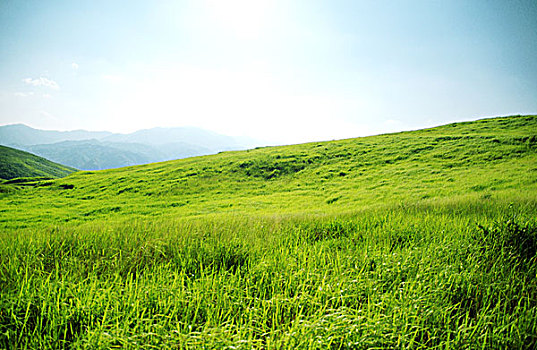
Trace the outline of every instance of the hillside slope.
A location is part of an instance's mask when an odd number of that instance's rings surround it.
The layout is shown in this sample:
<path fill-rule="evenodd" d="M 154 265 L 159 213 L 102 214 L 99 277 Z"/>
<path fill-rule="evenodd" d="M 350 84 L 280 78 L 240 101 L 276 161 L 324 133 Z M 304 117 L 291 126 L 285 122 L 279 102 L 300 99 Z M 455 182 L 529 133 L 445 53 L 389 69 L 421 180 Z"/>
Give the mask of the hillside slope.
<path fill-rule="evenodd" d="M 247 151 L 227 152 L 215 155 L 95 172 L 79 172 L 55 183 L 68 184 L 74 187 L 66 196 L 55 186 L 27 189 L 20 201 L 47 206 L 50 201 L 60 201 L 66 205 L 55 205 L 48 214 L 50 219 L 62 217 L 77 222 L 90 220 L 109 213 L 101 208 L 121 208 L 111 212 L 112 217 L 151 217 L 163 215 L 196 215 L 227 212 L 231 213 L 254 212 L 260 213 L 305 212 L 324 213 L 398 203 L 413 203 L 417 201 L 436 201 L 451 197 L 472 195 L 485 198 L 525 188 L 525 194 L 535 190 L 537 178 L 537 116 L 486 119 L 474 122 L 452 124 L 430 129 L 328 142 L 311 143 L 291 146 L 261 148 Z M 19 205 L 15 207 L 7 206 L 6 211 L 13 211 L 10 224 L 15 224 L 19 216 L 27 224 L 33 221 L 40 222 L 42 218 L 33 217 Z"/>
<path fill-rule="evenodd" d="M 30 153 L 3 146 L 0 146 L 0 179 L 11 179 L 19 177 L 65 177 L 77 170 L 60 164 L 54 163 L 48 160 Z"/>
<path fill-rule="evenodd" d="M 518 116 L 454 124 L 423 130 L 345 140 L 249 150 L 103 171 L 77 172 L 63 179 L 20 181 L 0 185 L 0 348 L 56 348 L 199 349 L 536 349 L 537 341 L 537 116 Z"/>

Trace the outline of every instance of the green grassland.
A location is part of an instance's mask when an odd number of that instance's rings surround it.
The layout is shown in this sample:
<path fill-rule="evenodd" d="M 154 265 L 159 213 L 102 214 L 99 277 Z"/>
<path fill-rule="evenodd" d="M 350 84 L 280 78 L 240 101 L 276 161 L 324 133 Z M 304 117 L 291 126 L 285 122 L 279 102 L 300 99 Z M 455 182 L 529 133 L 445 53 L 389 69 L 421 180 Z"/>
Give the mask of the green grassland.
<path fill-rule="evenodd" d="M 8 180 L 21 177 L 47 177 L 52 178 L 63 177 L 73 173 L 76 169 L 52 162 L 48 160 L 30 153 L 3 146 L 0 146 L 0 179 L 8 179 Z"/>
<path fill-rule="evenodd" d="M 0 184 L 0 347 L 14 348 L 276 348 L 335 349 L 396 348 L 536 348 L 537 336 L 537 116 L 517 116 L 453 124 L 430 129 L 329 142 L 264 148 L 95 172 L 77 172 L 58 180 L 31 180 Z"/>

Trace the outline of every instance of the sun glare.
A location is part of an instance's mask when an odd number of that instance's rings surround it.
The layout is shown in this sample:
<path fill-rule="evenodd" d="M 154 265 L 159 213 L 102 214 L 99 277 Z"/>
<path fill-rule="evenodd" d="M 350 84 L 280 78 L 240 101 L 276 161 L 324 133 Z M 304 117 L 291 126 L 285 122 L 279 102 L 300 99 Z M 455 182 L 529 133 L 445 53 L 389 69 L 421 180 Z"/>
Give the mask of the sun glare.
<path fill-rule="evenodd" d="M 271 0 L 259 0 L 255 1 L 247 0 L 231 0 L 227 1 L 215 0 L 207 0 L 207 8 L 209 14 L 216 23 L 225 29 L 233 31 L 236 36 L 243 39 L 255 39 L 260 33 L 268 21 L 269 15 L 275 2 Z"/>

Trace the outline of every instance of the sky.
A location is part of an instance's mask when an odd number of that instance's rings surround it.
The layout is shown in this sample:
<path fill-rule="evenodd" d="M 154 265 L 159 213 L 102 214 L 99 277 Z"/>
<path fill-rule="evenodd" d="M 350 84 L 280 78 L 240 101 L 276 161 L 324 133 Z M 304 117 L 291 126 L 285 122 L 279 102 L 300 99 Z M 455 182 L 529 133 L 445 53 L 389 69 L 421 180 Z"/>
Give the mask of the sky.
<path fill-rule="evenodd" d="M 458 121 L 505 115 L 537 113 L 537 1 L 453 0 L 438 1 L 280 0 L 199 0 L 111 1 L 1 0 L 0 5 L 0 125 L 22 123 L 37 128 L 53 130 L 102 130 L 126 133 L 145 128 L 195 126 L 234 136 L 247 136 L 271 143 L 295 143 L 337 139 L 428 127 Z"/>

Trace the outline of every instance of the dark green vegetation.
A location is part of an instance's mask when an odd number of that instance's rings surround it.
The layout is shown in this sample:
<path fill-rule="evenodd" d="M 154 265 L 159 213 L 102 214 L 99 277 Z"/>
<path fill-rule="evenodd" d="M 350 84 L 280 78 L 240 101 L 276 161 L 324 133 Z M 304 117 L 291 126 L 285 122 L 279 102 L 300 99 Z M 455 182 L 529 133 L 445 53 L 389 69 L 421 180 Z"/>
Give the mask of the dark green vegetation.
<path fill-rule="evenodd" d="M 537 116 L 500 118 L 448 125 L 431 129 L 339 141 L 250 150 L 99 172 L 80 172 L 56 181 L 35 181 L 1 198 L 0 267 L 0 347 L 70 348 L 344 348 L 535 348 L 537 344 Z"/>
<path fill-rule="evenodd" d="M 76 171 L 75 169 L 55 163 L 35 155 L 8 147 L 0 146 L 0 179 L 12 179 L 22 177 L 44 177 L 48 178 L 55 177 L 64 177 Z"/>

